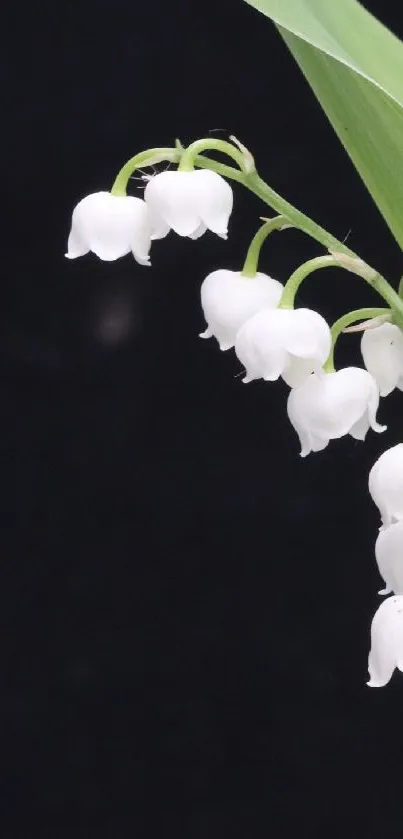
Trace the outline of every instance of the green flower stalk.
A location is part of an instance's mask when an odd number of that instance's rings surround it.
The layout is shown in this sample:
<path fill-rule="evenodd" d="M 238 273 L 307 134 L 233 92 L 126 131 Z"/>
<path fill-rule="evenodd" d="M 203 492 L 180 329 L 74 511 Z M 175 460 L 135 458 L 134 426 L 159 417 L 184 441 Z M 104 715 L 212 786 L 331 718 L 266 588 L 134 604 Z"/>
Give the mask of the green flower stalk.
<path fill-rule="evenodd" d="M 391 315 L 391 310 L 386 308 L 367 307 L 351 311 L 345 314 L 335 321 L 330 329 L 332 343 L 329 355 L 323 367 L 324 371 L 329 373 L 335 371 L 334 362 L 334 354 L 337 340 L 341 334 L 345 331 L 353 324 L 359 321 L 363 321 L 386 317 Z"/>
<path fill-rule="evenodd" d="M 259 259 L 262 246 L 270 234 L 275 231 L 285 229 L 291 227 L 284 216 L 280 215 L 271 219 L 267 219 L 263 225 L 258 230 L 252 240 L 247 253 L 242 271 L 242 277 L 254 278 L 257 272 Z"/>

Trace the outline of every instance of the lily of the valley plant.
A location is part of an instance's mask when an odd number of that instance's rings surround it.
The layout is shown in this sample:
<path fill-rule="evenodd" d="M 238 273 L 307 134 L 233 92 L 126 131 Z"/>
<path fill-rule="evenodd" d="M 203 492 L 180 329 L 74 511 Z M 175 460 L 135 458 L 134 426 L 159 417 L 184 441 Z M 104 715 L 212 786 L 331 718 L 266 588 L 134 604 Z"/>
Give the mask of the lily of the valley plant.
<path fill-rule="evenodd" d="M 209 232 L 226 239 L 233 206 L 232 180 L 245 186 L 276 213 L 257 229 L 238 271 L 217 267 L 201 283 L 201 305 L 207 327 L 200 337 L 215 340 L 220 351 L 234 350 L 242 369 L 244 384 L 256 379 L 272 383 L 281 377 L 289 387 L 286 413 L 299 439 L 301 457 L 325 449 L 330 442 L 347 435 L 363 441 L 370 429 L 377 434 L 386 430 L 377 420 L 378 402 L 395 388 L 403 390 L 403 298 L 381 274 L 345 245 L 281 197 L 258 174 L 252 154 L 234 136 L 228 141 L 209 138 L 195 141 L 185 149 L 178 140 L 173 147 L 148 149 L 135 155 L 120 169 L 111 189 L 83 197 L 74 209 L 66 256 L 72 260 L 91 251 L 100 259 L 110 261 L 131 254 L 140 265 L 149 265 L 152 241 L 163 238 L 171 231 L 181 237 L 199 238 Z M 369 474 L 369 491 L 380 512 L 380 527 L 374 553 L 384 585 L 379 594 L 388 596 L 377 610 L 372 622 L 368 685 L 379 688 L 389 681 L 395 669 L 403 670 L 403 442 L 383 452 Z M 379 294 L 381 306 L 349 311 L 330 326 L 318 311 L 294 307 L 297 290 L 308 275 L 327 267 L 337 267 L 360 276 Z M 297 267 L 284 284 L 258 269 L 261 247 L 272 231 L 285 231 L 292 226 L 302 231 L 323 246 L 324 253 Z M 344 330 L 360 333 L 363 365 L 335 369 L 334 352 L 338 337 Z M 172 168 L 145 176 L 144 198 L 127 195 L 127 186 L 134 172 L 167 161 Z M 303 15 L 298 24 L 300 33 L 319 6 L 314 0 L 291 0 L 286 6 Z M 269 9 L 281 6 L 265 0 L 261 4 L 280 27 L 281 34 L 290 40 L 293 30 L 287 19 L 278 21 Z M 217 162 L 209 153 L 216 151 L 228 157 L 229 163 Z M 355 10 L 355 0 L 340 0 L 340 7 Z M 403 218 L 403 187 L 399 212 Z"/>

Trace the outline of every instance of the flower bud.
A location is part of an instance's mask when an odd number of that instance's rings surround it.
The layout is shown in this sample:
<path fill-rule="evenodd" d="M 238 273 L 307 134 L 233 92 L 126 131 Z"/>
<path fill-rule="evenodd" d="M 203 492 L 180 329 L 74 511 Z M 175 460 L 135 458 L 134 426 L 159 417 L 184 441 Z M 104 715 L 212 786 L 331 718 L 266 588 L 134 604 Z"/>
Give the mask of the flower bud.
<path fill-rule="evenodd" d="M 380 511 L 382 522 L 386 527 L 403 518 L 403 444 L 400 443 L 384 452 L 374 464 L 369 474 L 369 491 L 374 502 Z"/>
<path fill-rule="evenodd" d="M 263 308 L 276 308 L 279 302 L 283 291 L 283 284 L 262 273 L 257 273 L 255 277 L 245 277 L 238 271 L 220 269 L 209 274 L 201 285 L 201 301 L 204 314 L 207 324 L 207 328 L 201 337 L 206 338 L 214 336 L 217 340 L 221 350 L 226 350 L 234 346 L 237 332 L 247 319 Z"/>
<path fill-rule="evenodd" d="M 392 592 L 396 594 L 403 595 L 403 520 L 386 527 L 381 528 L 375 546 L 375 554 L 380 574 L 384 580 L 386 588 L 378 593 L 380 594 L 389 594 Z"/>
<path fill-rule="evenodd" d="M 235 351 L 246 371 L 244 383 L 261 378 L 267 381 L 277 380 L 281 376 L 292 387 L 299 385 L 314 371 L 319 370 L 328 356 L 331 345 L 331 337 L 330 330 L 326 322 L 317 312 L 307 309 L 273 309 L 265 308 L 248 319 L 240 329 L 236 337 Z"/>
<path fill-rule="evenodd" d="M 397 326 L 391 323 L 385 323 L 373 329 L 365 330 L 361 340 L 361 351 L 366 368 L 374 377 L 377 382 L 381 396 L 387 396 L 397 387 L 403 391 L 403 333 Z"/>
<path fill-rule="evenodd" d="M 289 418 L 300 439 L 301 447 L 301 456 L 304 457 L 312 451 L 319 451 L 324 449 L 331 439 L 336 439 L 348 434 L 359 440 L 364 440 L 369 427 L 378 432 L 384 431 L 385 427 L 378 424 L 376 420 L 376 413 L 379 402 L 379 392 L 375 381 L 369 373 L 361 368 L 349 367 L 333 373 L 323 373 L 310 376 L 301 386 L 291 390 L 288 398 L 287 409 Z"/>
<path fill-rule="evenodd" d="M 233 204 L 233 195 L 232 188 L 219 174 L 207 169 L 190 171 L 164 171 L 150 179 L 145 189 L 144 198 L 156 218 L 160 218 L 179 235 L 197 239 L 208 229 L 226 240 L 228 224 Z"/>
<path fill-rule="evenodd" d="M 154 231 L 149 211 L 144 201 L 136 197 L 126 196 L 115 196 L 108 192 L 98 192 L 87 196 L 78 203 L 73 211 L 71 232 L 69 236 L 67 258 L 72 259 L 82 256 L 91 251 L 104 261 L 113 261 L 131 252 L 136 260 L 143 265 L 150 265 L 149 252 Z"/>
<path fill-rule="evenodd" d="M 369 687 L 382 687 L 389 682 L 395 669 L 403 670 L 403 596 L 395 596 L 385 599 L 374 615 L 371 627 L 371 648 L 368 660 L 368 667 L 370 679 L 367 683 Z"/>

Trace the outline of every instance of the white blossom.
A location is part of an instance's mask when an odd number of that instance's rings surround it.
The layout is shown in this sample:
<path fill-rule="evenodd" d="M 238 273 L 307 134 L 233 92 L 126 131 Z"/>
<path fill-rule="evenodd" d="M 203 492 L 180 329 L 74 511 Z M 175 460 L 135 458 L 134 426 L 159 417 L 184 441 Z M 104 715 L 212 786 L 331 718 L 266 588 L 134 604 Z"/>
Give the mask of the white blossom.
<path fill-rule="evenodd" d="M 332 439 L 337 439 L 348 434 L 359 440 L 364 440 L 369 427 L 378 432 L 385 431 L 385 426 L 378 425 L 376 417 L 379 401 L 379 392 L 375 381 L 369 372 L 360 368 L 348 367 L 336 372 L 313 374 L 300 386 L 290 391 L 287 406 L 288 416 L 299 437 L 301 445 L 301 456 L 304 457 L 312 451 L 316 452 L 324 449 Z"/>
<path fill-rule="evenodd" d="M 403 596 L 395 596 L 385 599 L 374 615 L 371 627 L 371 648 L 368 660 L 368 667 L 370 679 L 367 683 L 369 687 L 382 687 L 388 683 L 395 669 L 403 670 Z"/>
<path fill-rule="evenodd" d="M 262 273 L 257 273 L 255 277 L 251 278 L 243 276 L 240 271 L 235 271 L 220 269 L 209 274 L 201 285 L 201 303 L 208 328 L 199 337 L 206 338 L 214 336 L 217 340 L 221 350 L 227 350 L 234 346 L 237 333 L 239 329 L 248 318 L 263 308 L 276 308 L 283 292 L 283 287 L 281 283 Z"/>
<path fill-rule="evenodd" d="M 235 343 L 235 352 L 245 368 L 246 374 L 243 380 L 245 383 L 261 378 L 267 381 L 277 380 L 280 376 L 292 387 L 299 385 L 314 371 L 319 370 L 330 352 L 331 342 L 330 330 L 325 320 L 316 312 L 305 308 L 295 309 L 273 309 L 265 308 L 248 319 L 239 330 Z"/>
<path fill-rule="evenodd" d="M 91 251 L 104 261 L 113 261 L 131 252 L 138 263 L 144 265 L 150 265 L 149 252 L 152 239 L 164 235 L 161 227 L 154 225 L 148 208 L 143 200 L 133 196 L 115 196 L 108 192 L 98 192 L 87 196 L 76 205 L 72 215 L 72 224 L 68 242 L 67 258 L 72 259 L 82 256 Z"/>
<path fill-rule="evenodd" d="M 384 452 L 374 464 L 369 474 L 369 491 L 380 512 L 383 525 L 387 526 L 403 518 L 403 444 L 400 443 Z"/>
<path fill-rule="evenodd" d="M 179 235 L 196 239 L 208 229 L 226 240 L 229 219 L 233 204 L 233 192 L 229 184 L 218 174 L 208 169 L 190 171 L 165 171 L 156 175 L 149 180 L 145 189 L 144 198 L 155 217 L 160 218 Z"/>
<path fill-rule="evenodd" d="M 389 594 L 392 592 L 395 594 L 403 595 L 403 520 L 402 520 L 380 530 L 375 547 L 375 553 L 376 559 L 380 573 L 385 583 L 385 589 L 381 590 L 378 594 Z"/>
<path fill-rule="evenodd" d="M 403 391 L 403 333 L 397 326 L 388 322 L 372 329 L 365 330 L 361 340 L 361 351 L 366 368 L 374 377 L 378 385 L 381 397 L 388 396 L 396 387 Z"/>

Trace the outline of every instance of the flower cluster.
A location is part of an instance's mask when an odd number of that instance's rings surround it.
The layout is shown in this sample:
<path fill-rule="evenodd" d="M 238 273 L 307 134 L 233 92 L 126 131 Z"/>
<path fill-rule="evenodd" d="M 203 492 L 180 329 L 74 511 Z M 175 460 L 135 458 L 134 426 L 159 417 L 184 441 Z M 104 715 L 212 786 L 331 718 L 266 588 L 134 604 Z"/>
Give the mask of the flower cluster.
<path fill-rule="evenodd" d="M 78 203 L 73 212 L 71 229 L 66 256 L 70 259 L 82 256 L 91 251 L 104 261 L 113 261 L 130 253 L 142 265 L 150 265 L 149 254 L 152 240 L 164 238 L 172 228 L 178 235 L 196 239 L 209 229 L 223 238 L 227 237 L 228 220 L 231 213 L 233 200 L 232 189 L 220 175 L 208 170 L 195 170 L 190 172 L 168 171 L 162 172 L 149 180 L 144 192 L 144 199 L 125 195 L 115 195 L 109 192 L 98 192 L 87 196 Z"/>
<path fill-rule="evenodd" d="M 378 433 L 386 430 L 376 419 L 380 393 L 376 379 L 368 369 L 353 367 L 327 372 L 322 368 L 331 352 L 332 340 L 330 327 L 319 313 L 305 308 L 282 308 L 281 301 L 285 295 L 287 286 L 283 287 L 278 281 L 260 273 L 251 278 L 236 272 L 220 270 L 209 275 L 202 284 L 201 297 L 207 328 L 202 337 L 216 337 L 222 351 L 233 347 L 245 370 L 244 384 L 256 379 L 275 381 L 281 376 L 290 387 L 287 405 L 288 416 L 299 437 L 302 456 L 324 449 L 331 440 L 349 434 L 358 440 L 363 440 L 370 427 Z"/>
<path fill-rule="evenodd" d="M 215 338 L 221 351 L 233 349 L 244 370 L 243 383 L 259 379 L 272 383 L 281 377 L 290 388 L 287 403 L 288 417 L 299 438 L 302 457 L 323 450 L 330 441 L 348 435 L 363 441 L 370 427 L 378 433 L 386 429 L 376 421 L 379 400 L 397 387 L 403 391 L 403 332 L 394 320 L 395 308 L 403 315 L 400 299 L 387 282 L 354 255 L 333 253 L 313 259 L 296 269 L 285 284 L 258 270 L 258 259 L 263 241 L 272 231 L 298 225 L 302 213 L 293 214 L 291 205 L 287 204 L 287 213 L 266 221 L 252 241 L 242 270 L 218 269 L 209 274 L 201 284 L 201 304 L 206 323 L 202 338 Z M 208 168 L 194 169 L 192 157 L 183 157 L 178 170 L 165 171 L 148 178 L 142 199 L 126 195 L 126 183 L 134 161 L 142 159 L 146 153 L 140 153 L 121 170 L 111 192 L 99 192 L 83 198 L 74 209 L 66 257 L 73 259 L 92 251 L 102 260 L 111 261 L 131 253 L 140 265 L 149 265 L 151 242 L 166 236 L 171 229 L 179 235 L 197 239 L 208 230 L 225 239 L 233 204 L 232 188 L 219 173 Z M 370 687 L 387 684 L 396 666 L 403 671 L 403 443 L 382 454 L 372 469 L 369 478 L 369 490 L 380 511 L 382 523 L 375 548 L 376 559 L 385 584 L 382 594 L 392 594 L 378 609 L 372 623 L 369 661 Z M 380 292 L 392 308 L 358 310 L 341 317 L 331 328 L 317 311 L 293 307 L 298 286 L 312 270 L 336 265 L 358 273 Z M 352 366 L 335 371 L 333 360 L 335 342 L 344 327 L 362 331 L 361 350 L 365 368 Z M 234 178 L 250 188 L 253 183 L 253 158 L 239 143 L 237 149 L 221 141 L 206 141 L 205 145 L 223 150 L 237 161 L 241 171 L 224 167 Z M 156 155 L 155 159 L 181 160 L 182 147 L 172 150 L 157 150 L 173 156 Z M 202 140 L 185 150 L 197 153 Z M 358 327 L 349 326 L 356 321 L 366 321 Z M 317 239 L 321 240 L 323 229 L 318 227 Z"/>

